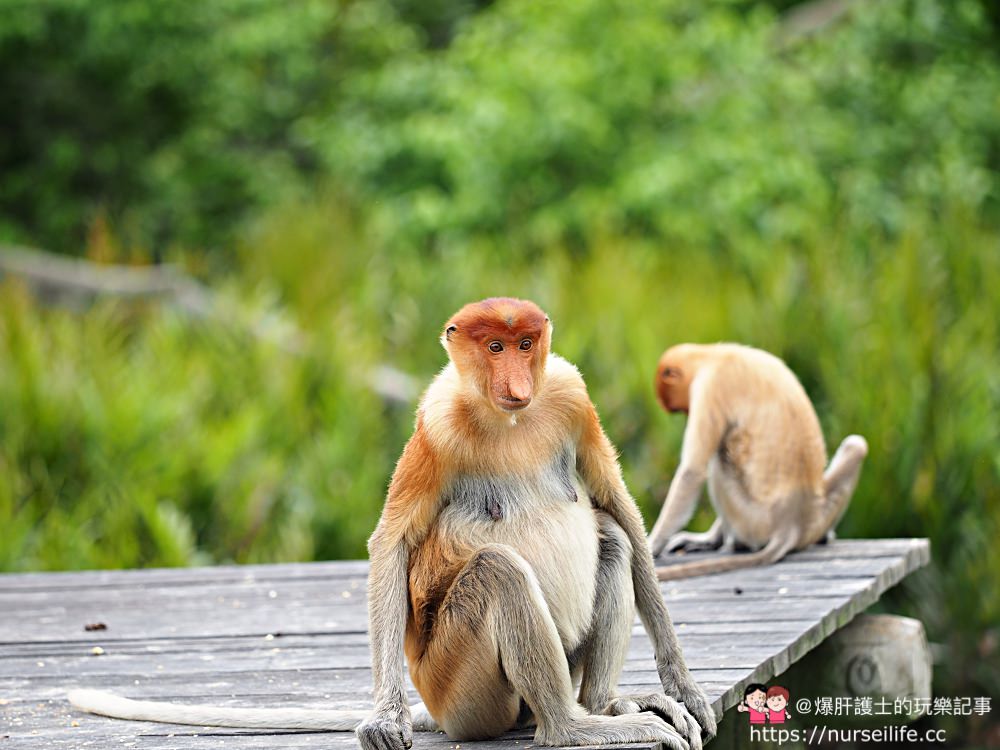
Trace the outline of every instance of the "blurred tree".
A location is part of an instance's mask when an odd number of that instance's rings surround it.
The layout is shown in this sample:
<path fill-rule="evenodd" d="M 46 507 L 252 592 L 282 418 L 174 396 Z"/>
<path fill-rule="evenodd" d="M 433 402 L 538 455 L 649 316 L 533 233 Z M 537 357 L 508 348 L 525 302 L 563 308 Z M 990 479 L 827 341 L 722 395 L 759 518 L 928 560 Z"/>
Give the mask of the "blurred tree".
<path fill-rule="evenodd" d="M 173 241 L 204 247 L 217 246 L 246 212 L 287 196 L 317 172 L 316 142 L 337 96 L 341 81 L 413 46 L 416 40 L 387 4 L 305 0 L 290 4 L 274 0 L 234 0 L 182 5 L 166 0 L 123 0 L 119 2 L 52 0 L 41 3 L 0 0 L 0 112 L 0 235 L 65 251 L 80 252 L 89 224 L 104 215 L 128 244 L 160 248 Z"/>

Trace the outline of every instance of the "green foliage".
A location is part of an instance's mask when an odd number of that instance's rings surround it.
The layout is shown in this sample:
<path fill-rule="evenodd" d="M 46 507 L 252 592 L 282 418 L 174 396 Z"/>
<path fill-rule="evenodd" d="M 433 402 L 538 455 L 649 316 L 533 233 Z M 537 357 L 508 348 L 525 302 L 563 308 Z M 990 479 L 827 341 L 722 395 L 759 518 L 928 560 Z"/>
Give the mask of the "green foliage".
<path fill-rule="evenodd" d="M 955 206 L 997 211 L 993 173 L 1000 165 L 1000 75 L 978 3 L 890 2 L 855 13 L 847 27 L 831 30 L 821 40 L 778 50 L 774 17 L 764 8 L 739 14 L 731 4 L 654 0 L 614 4 L 600 0 L 564 0 L 552 3 L 510 0 L 478 16 L 441 56 L 396 58 L 358 81 L 348 94 L 358 98 L 357 117 L 333 134 L 326 156 L 333 170 L 359 180 L 394 234 L 461 247 L 478 234 L 505 235 L 521 257 L 557 241 L 579 247 L 596 230 L 656 237 L 672 246 L 731 255 L 732 261 L 753 266 L 768 263 L 770 243 L 801 243 L 826 230 L 815 217 L 833 217 L 861 245 L 875 233 L 897 235 L 905 229 L 904 205 L 918 203 L 936 215 Z"/>
<path fill-rule="evenodd" d="M 232 0 L 185 8 L 148 0 L 24 3 L 0 0 L 0 103 L 6 115 L 0 140 L 0 237 L 77 251 L 89 226 L 91 255 L 145 256 L 154 248 L 207 277 L 232 315 L 213 321 L 185 319 L 162 307 L 106 301 L 80 313 L 45 308 L 11 279 L 0 286 L 0 570 L 133 566 L 362 556 L 396 458 L 412 428 L 412 405 L 385 403 L 371 389 L 372 371 L 386 362 L 426 383 L 445 361 L 436 334 L 449 313 L 476 297 L 509 294 L 536 299 L 555 320 L 555 348 L 580 366 L 622 460 L 628 482 L 651 521 L 675 469 L 684 422 L 657 409 L 651 388 L 655 359 L 671 342 L 736 340 L 771 350 L 791 364 L 815 402 L 831 448 L 850 431 L 866 435 L 872 452 L 840 532 L 846 536 L 931 536 L 935 566 L 909 584 L 896 602 L 922 619 L 946 651 L 935 675 L 942 694 L 998 695 L 1000 466 L 1000 66 L 989 4 L 964 0 L 854 4 L 852 14 L 808 39 L 779 43 L 783 0 L 700 3 L 695 0 L 436 2 Z"/>
<path fill-rule="evenodd" d="M 0 0 L 0 109 L 5 113 L 0 132 L 0 235 L 78 253 L 91 223 L 106 216 L 130 244 L 160 252 L 173 241 L 209 248 L 231 237 L 232 226 L 247 211 L 296 194 L 317 172 L 317 139 L 322 137 L 344 77 L 415 44 L 414 31 L 397 23 L 392 9 L 378 2 L 339 3 L 322 0 L 227 0 L 179 5 L 165 0 L 48 0 L 38 3 Z"/>

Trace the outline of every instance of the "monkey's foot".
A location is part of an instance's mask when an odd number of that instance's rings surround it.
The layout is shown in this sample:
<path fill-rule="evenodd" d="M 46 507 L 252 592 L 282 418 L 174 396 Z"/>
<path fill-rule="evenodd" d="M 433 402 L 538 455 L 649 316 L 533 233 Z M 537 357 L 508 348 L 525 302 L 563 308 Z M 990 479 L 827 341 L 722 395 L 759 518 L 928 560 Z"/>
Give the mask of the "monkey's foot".
<path fill-rule="evenodd" d="M 686 740 L 691 750 L 702 750 L 701 728 L 695 718 L 679 702 L 663 693 L 643 694 L 619 696 L 610 701 L 601 713 L 609 715 L 624 715 L 649 712 L 659 716 L 672 725 Z"/>
<path fill-rule="evenodd" d="M 536 743 L 543 745 L 566 745 L 575 746 L 643 743 L 656 742 L 671 750 L 690 750 L 689 743 L 669 724 L 659 716 L 652 713 L 634 713 L 626 715 L 603 716 L 599 715 L 576 716 L 563 726 L 548 728 L 539 727 L 535 736 Z"/>
<path fill-rule="evenodd" d="M 683 685 L 679 686 L 678 698 L 688 713 L 695 718 L 698 724 L 707 736 L 714 737 L 717 730 L 717 724 L 714 710 L 703 689 L 694 682 L 690 682 L 686 690 Z"/>
<path fill-rule="evenodd" d="M 665 549 L 667 553 L 684 550 L 688 552 L 716 550 L 722 546 L 723 540 L 722 536 L 711 531 L 701 533 L 687 532 L 680 532 L 671 536 L 666 545 Z"/>

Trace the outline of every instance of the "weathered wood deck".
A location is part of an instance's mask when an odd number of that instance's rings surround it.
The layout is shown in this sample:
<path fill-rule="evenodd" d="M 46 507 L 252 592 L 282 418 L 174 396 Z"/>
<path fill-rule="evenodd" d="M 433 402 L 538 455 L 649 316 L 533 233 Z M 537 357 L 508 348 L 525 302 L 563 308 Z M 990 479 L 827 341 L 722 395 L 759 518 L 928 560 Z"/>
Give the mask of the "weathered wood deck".
<path fill-rule="evenodd" d="M 64 694 L 71 687 L 104 687 L 134 697 L 232 704 L 368 707 L 371 699 L 366 621 L 365 562 L 324 563 L 158 570 L 2 575 L 0 588 L 0 747 L 276 748 L 355 747 L 352 733 L 276 733 L 257 730 L 213 729 L 117 721 L 71 711 Z M 771 679 L 879 598 L 883 592 L 930 559 L 927 540 L 840 541 L 790 556 L 776 567 L 662 584 L 689 665 L 718 708 L 736 704 L 746 683 Z M 621 682 L 628 691 L 659 689 L 649 644 L 638 624 Z M 463 743 L 467 750 L 531 745 L 531 733 L 520 731 L 494 743 Z M 456 747 L 441 734 L 417 734 L 414 748 L 436 750 Z M 84 626 L 100 623 L 108 629 L 88 632 Z"/>

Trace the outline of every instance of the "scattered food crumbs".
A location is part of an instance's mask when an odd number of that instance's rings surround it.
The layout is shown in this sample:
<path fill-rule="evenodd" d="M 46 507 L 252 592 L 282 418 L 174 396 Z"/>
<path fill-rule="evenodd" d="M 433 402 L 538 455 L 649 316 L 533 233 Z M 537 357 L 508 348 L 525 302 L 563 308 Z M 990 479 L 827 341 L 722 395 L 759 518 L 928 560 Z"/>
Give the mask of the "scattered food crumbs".
<path fill-rule="evenodd" d="M 787 594 L 788 592 L 788 588 L 786 587 L 780 587 L 778 591 L 779 594 Z"/>
<path fill-rule="evenodd" d="M 277 598 L 278 594 L 275 590 L 269 590 L 268 593 L 268 597 L 272 599 Z"/>
<path fill-rule="evenodd" d="M 102 622 L 98 622 L 94 623 L 84 624 L 84 630 L 89 632 L 98 631 L 102 631 L 107 630 L 107 625 Z"/>
<path fill-rule="evenodd" d="M 734 587 L 733 592 L 733 593 L 737 595 L 741 595 L 743 593 L 743 589 L 739 587 Z"/>
<path fill-rule="evenodd" d="M 10 702 L 6 699 L 0 699 L 0 706 L 8 705 L 9 703 Z"/>
<path fill-rule="evenodd" d="M 161 664 L 162 665 L 157 665 L 156 668 L 158 670 L 163 670 L 164 668 L 165 667 Z"/>
<path fill-rule="evenodd" d="M 341 596 L 346 599 L 351 597 L 350 591 L 346 591 L 346 590 L 342 592 Z"/>
<path fill-rule="evenodd" d="M 38 667 L 43 667 L 45 666 L 45 662 L 43 661 L 38 661 L 37 664 Z"/>
<path fill-rule="evenodd" d="M 96 656 L 105 655 L 105 650 L 99 646 L 95 646 L 91 649 L 90 653 Z"/>
<path fill-rule="evenodd" d="M 71 727 L 79 727 L 80 725 L 78 721 L 74 720 L 71 723 Z"/>
<path fill-rule="evenodd" d="M 274 640 L 274 635 L 269 633 L 270 634 L 265 635 L 264 638 L 265 640 L 270 641 Z"/>
<path fill-rule="evenodd" d="M 271 650 L 272 653 L 280 653 L 281 649 L 277 647 L 273 648 Z"/>

